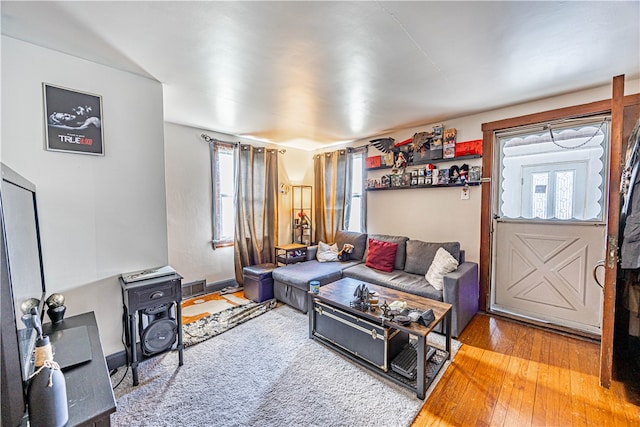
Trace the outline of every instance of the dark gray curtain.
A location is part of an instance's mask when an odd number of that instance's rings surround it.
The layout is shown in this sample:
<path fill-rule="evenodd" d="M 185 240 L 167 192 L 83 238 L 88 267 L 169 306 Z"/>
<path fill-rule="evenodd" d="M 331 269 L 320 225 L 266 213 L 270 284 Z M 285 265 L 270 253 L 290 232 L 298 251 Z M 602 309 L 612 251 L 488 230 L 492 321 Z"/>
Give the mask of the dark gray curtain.
<path fill-rule="evenodd" d="M 236 281 L 243 285 L 242 269 L 246 266 L 260 264 L 274 261 L 274 248 L 277 231 L 278 161 L 278 154 L 276 150 L 248 145 L 238 145 L 236 160 L 236 182 L 235 189 L 236 193 L 234 198 L 236 210 L 235 239 L 234 243 L 235 253 L 234 260 Z"/>
<path fill-rule="evenodd" d="M 314 192 L 316 225 L 315 230 L 315 242 L 333 242 L 336 232 L 343 229 L 345 216 L 349 205 L 347 202 L 350 198 L 351 178 L 350 164 L 346 148 L 332 152 L 316 155 L 314 159 Z"/>

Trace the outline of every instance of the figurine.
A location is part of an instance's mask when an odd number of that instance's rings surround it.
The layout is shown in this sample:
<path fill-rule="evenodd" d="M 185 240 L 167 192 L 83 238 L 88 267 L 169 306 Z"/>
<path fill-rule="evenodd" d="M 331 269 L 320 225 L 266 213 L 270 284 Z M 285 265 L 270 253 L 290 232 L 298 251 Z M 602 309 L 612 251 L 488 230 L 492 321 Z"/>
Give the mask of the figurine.
<path fill-rule="evenodd" d="M 407 163 L 407 161 L 403 153 L 404 152 L 399 152 L 396 160 L 394 166 L 394 168 L 399 169 L 403 169 L 406 167 Z"/>
<path fill-rule="evenodd" d="M 350 303 L 351 306 L 361 310 L 366 310 L 370 307 L 369 300 L 369 291 L 365 284 L 360 284 L 354 292 L 354 299 Z"/>
<path fill-rule="evenodd" d="M 385 301 L 380 307 L 382 314 L 383 317 L 388 318 L 390 314 L 391 310 L 391 309 L 386 300 Z"/>

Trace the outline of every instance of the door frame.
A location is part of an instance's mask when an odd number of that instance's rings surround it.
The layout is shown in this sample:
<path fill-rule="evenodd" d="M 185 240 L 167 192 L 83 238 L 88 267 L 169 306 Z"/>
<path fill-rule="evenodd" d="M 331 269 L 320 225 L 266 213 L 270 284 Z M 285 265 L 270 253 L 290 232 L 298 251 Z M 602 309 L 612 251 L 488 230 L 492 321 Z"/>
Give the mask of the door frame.
<path fill-rule="evenodd" d="M 486 312 L 489 305 L 491 276 L 492 195 L 491 180 L 493 171 L 494 135 L 496 131 L 548 121 L 610 113 L 612 119 L 609 163 L 610 161 L 609 205 L 616 208 L 608 210 L 607 227 L 607 235 L 617 237 L 620 198 L 619 189 L 623 159 L 622 154 L 622 132 L 618 130 L 622 128 L 622 114 L 624 107 L 640 103 L 640 94 L 624 96 L 624 76 L 616 76 L 613 80 L 613 96 L 617 101 L 609 99 L 522 116 L 490 122 L 482 124 L 483 142 L 481 193 L 481 220 L 479 276 L 480 282 L 479 309 Z M 601 360 L 600 381 L 601 385 L 608 388 L 612 378 L 613 328 L 615 317 L 616 283 L 617 266 L 605 265 L 605 280 L 603 302 L 603 314 L 601 344 Z M 617 247 L 613 249 L 617 256 Z M 611 249 L 607 247 L 607 254 Z"/>

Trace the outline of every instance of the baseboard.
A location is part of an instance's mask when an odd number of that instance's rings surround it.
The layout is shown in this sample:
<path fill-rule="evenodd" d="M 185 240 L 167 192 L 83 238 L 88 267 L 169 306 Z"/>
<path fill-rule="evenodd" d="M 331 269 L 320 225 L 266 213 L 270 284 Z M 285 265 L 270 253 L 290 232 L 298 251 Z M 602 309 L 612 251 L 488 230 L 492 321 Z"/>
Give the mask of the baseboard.
<path fill-rule="evenodd" d="M 240 286 L 235 279 L 229 279 L 225 280 L 206 285 L 206 293 L 216 292 L 221 290 L 225 288 L 238 287 Z"/>
<path fill-rule="evenodd" d="M 119 368 L 123 366 L 127 366 L 128 363 L 126 350 L 122 350 L 122 351 L 106 356 L 106 361 L 109 373 L 110 372 L 115 369 Z"/>
<path fill-rule="evenodd" d="M 184 299 L 219 291 L 225 288 L 232 287 L 239 287 L 239 285 L 235 279 L 228 279 L 213 283 L 206 283 L 205 280 L 201 280 L 182 284 L 182 295 L 183 299 Z"/>

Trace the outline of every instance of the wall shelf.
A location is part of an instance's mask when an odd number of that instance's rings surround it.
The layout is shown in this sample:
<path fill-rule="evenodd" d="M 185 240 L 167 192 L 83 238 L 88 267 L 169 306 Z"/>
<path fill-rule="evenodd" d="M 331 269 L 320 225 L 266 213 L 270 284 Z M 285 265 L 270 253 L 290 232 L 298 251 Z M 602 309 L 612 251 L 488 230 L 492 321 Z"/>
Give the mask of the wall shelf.
<path fill-rule="evenodd" d="M 460 187 L 464 187 L 465 185 L 472 186 L 478 186 L 481 182 L 468 182 L 465 184 L 458 183 L 452 184 L 420 185 L 404 186 L 383 187 L 379 187 L 367 188 L 366 191 L 396 190 L 411 189 L 434 188 L 443 188 Z"/>
<path fill-rule="evenodd" d="M 469 155 L 465 156 L 461 156 L 452 158 L 448 158 L 428 160 L 422 160 L 418 162 L 414 162 L 405 166 L 408 168 L 430 164 L 433 164 L 445 162 L 452 162 L 456 161 L 474 159 L 481 158 L 481 155 Z M 367 168 L 368 171 L 376 170 L 389 169 L 393 169 L 393 166 L 388 166 L 384 165 L 377 167 L 371 168 Z"/>
<path fill-rule="evenodd" d="M 313 241 L 313 220 L 312 186 L 304 185 L 291 185 L 292 199 L 292 244 L 311 245 Z"/>

